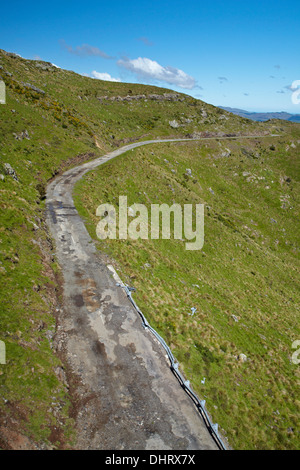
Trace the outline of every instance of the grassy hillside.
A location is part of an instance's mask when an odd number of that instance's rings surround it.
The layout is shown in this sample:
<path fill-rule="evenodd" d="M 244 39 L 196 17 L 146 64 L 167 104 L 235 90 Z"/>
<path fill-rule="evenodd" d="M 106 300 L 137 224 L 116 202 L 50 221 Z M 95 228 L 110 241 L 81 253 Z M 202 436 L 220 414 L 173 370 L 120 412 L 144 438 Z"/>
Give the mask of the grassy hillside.
<path fill-rule="evenodd" d="M 1 289 L 0 340 L 6 344 L 6 365 L 0 365 L 0 447 L 7 448 L 18 445 L 21 434 L 27 446 L 66 448 L 72 444 L 73 434 L 72 386 L 60 347 L 55 340 L 61 306 L 61 274 L 55 259 L 55 251 L 45 225 L 45 188 L 48 181 L 64 169 L 100 155 L 129 141 L 161 137 L 181 137 L 205 135 L 282 133 L 280 144 L 263 141 L 264 150 L 256 147 L 255 152 L 262 153 L 263 159 L 252 155 L 255 143 L 226 143 L 226 147 L 232 148 L 232 156 L 223 159 L 218 141 L 205 145 L 163 146 L 137 151 L 88 176 L 95 179 L 95 198 L 89 198 L 86 214 L 92 222 L 99 196 L 106 202 L 125 189 L 135 203 L 145 192 L 151 200 L 155 193 L 164 203 L 172 199 L 192 201 L 199 197 L 210 205 L 210 214 L 205 218 L 224 230 L 215 233 L 213 240 L 205 243 L 200 262 L 191 260 L 190 278 L 186 270 L 185 252 L 177 242 L 178 260 L 169 256 L 171 248 L 169 244 L 134 246 L 132 266 L 126 266 L 127 248 L 123 242 L 100 247 L 112 253 L 126 276 L 134 276 L 140 303 L 178 354 L 183 366 L 197 385 L 203 372 L 212 370 L 208 383 L 218 389 L 222 376 L 217 373 L 220 362 L 209 360 L 220 353 L 216 346 L 222 333 L 211 321 L 213 303 L 211 290 L 221 286 L 220 276 L 227 272 L 233 277 L 232 269 L 214 268 L 216 262 L 230 263 L 221 249 L 223 235 L 228 246 L 228 256 L 234 255 L 230 241 L 237 233 L 228 229 L 232 222 L 251 240 L 252 228 L 246 220 L 247 210 L 244 188 L 259 188 L 263 181 L 257 178 L 264 175 L 266 186 L 274 171 L 282 179 L 260 195 L 260 217 L 265 213 L 261 209 L 274 204 L 273 217 L 278 224 L 261 221 L 266 239 L 276 234 L 283 216 L 287 242 L 284 272 L 276 277 L 271 264 L 265 268 L 267 273 L 287 290 L 288 307 L 284 311 L 276 307 L 277 315 L 286 326 L 294 319 L 293 294 L 294 282 L 287 280 L 288 272 L 295 278 L 295 230 L 297 182 L 295 169 L 299 126 L 276 122 L 254 123 L 189 97 L 161 88 L 129 84 L 104 82 L 81 76 L 40 61 L 29 61 L 0 50 L 0 76 L 6 85 L 6 105 L 0 105 L 0 195 L 1 212 L 0 263 Z M 177 282 L 172 286 L 170 272 L 183 281 L 182 297 L 178 298 L 183 312 L 190 307 L 190 282 L 200 285 L 192 304 L 197 305 L 197 314 L 203 310 L 206 332 L 203 341 L 198 338 L 199 347 L 193 348 L 187 321 L 200 322 L 181 314 L 186 324 L 179 337 L 172 325 L 173 303 L 178 296 Z M 139 268 L 144 258 L 152 266 L 161 255 L 161 264 L 155 268 L 162 281 L 159 287 L 154 279 L 150 293 L 148 278 L 154 268 Z M 240 165 L 236 177 L 226 168 L 235 186 L 228 194 L 228 184 L 219 171 L 225 165 Z M 251 353 L 237 342 L 223 339 L 228 348 L 221 360 L 241 350 L 251 358 Z M 226 314 L 229 301 L 222 289 L 215 301 L 219 317 Z M 239 316 L 246 317 L 254 301 L 243 293 Z M 199 263 L 210 272 L 203 297 Z M 225 401 L 220 397 L 216 417 L 228 432 L 234 426 L 218 417 Z M 290 354 L 290 343 L 297 335 L 294 326 L 285 337 L 286 352 Z M 296 429 L 288 420 L 288 427 L 294 428 L 287 436 L 288 445 L 295 446 Z M 282 242 L 276 245 L 272 237 L 271 260 L 276 259 Z M 218 257 L 210 263 L 209 252 L 219 245 Z M 184 177 L 185 168 L 192 168 L 197 177 L 192 179 Z M 152 295 L 159 289 L 161 309 L 150 310 L 159 297 Z M 105 176 L 108 186 L 99 192 L 98 181 Z M 240 417 L 244 410 L 236 402 L 233 415 Z M 215 194 L 198 192 L 206 188 L 206 177 Z M 78 201 L 79 207 L 86 198 L 83 185 Z M 284 210 L 277 207 L 281 196 L 288 207 Z M 265 174 L 261 174 L 264 159 L 269 162 Z M 241 330 L 242 320 L 233 326 L 232 331 Z M 249 184 L 240 174 L 249 170 Z M 251 371 L 255 361 L 242 366 Z M 290 376 L 295 374 L 295 366 L 289 365 Z M 287 400 L 291 400 L 289 384 L 286 388 Z M 252 275 L 244 282 L 241 274 L 241 283 L 259 278 Z M 228 278 L 227 292 L 235 281 Z M 124 165 L 122 178 L 118 168 L 120 164 Z M 184 362 L 182 356 L 189 354 L 191 359 Z M 236 397 L 230 390 L 228 401 Z M 209 153 L 211 146 L 215 146 L 213 156 Z M 216 392 L 207 394 L 213 400 Z M 224 319 L 218 323 L 225 329 Z M 236 247 L 236 259 L 241 251 Z M 285 334 L 280 327 L 278 335 Z M 200 368 L 202 362 L 208 370 Z"/>
<path fill-rule="evenodd" d="M 102 202 L 109 202 L 117 208 L 119 195 L 128 195 L 128 204 L 143 203 L 150 209 L 150 204 L 205 203 L 205 239 L 202 251 L 187 251 L 183 240 L 98 240 L 97 245 L 113 259 L 122 279 L 136 289 L 134 297 L 146 317 L 168 343 L 199 396 L 206 399 L 208 409 L 235 449 L 298 449 L 300 444 L 297 426 L 299 414 L 298 386 L 299 366 L 292 363 L 292 342 L 300 337 L 299 324 L 299 165 L 300 129 L 295 126 L 288 126 L 283 137 L 234 141 L 230 140 L 173 144 L 160 144 L 135 150 L 86 175 L 76 188 L 76 203 L 92 235 L 96 239 L 95 229 L 99 219 L 96 215 L 96 209 Z M 192 176 L 186 174 L 187 168 L 192 170 Z M 191 307 L 198 309 L 193 315 Z"/>

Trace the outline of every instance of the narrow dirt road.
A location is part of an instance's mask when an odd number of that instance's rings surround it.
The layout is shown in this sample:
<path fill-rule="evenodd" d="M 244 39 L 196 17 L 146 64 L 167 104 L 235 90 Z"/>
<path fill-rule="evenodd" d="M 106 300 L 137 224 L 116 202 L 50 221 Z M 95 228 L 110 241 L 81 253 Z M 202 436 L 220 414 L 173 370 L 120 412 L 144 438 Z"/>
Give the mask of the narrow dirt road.
<path fill-rule="evenodd" d="M 68 171 L 56 179 L 47 188 L 47 220 L 56 243 L 57 258 L 64 276 L 64 299 L 63 312 L 60 317 L 57 341 L 59 349 L 63 350 L 72 374 L 76 378 L 77 436 L 76 449 L 107 449 L 122 450 L 147 449 L 151 450 L 176 449 L 218 449 L 194 404 L 184 391 L 170 369 L 168 360 L 162 348 L 150 332 L 144 329 L 139 316 L 120 287 L 116 283 L 102 256 L 96 249 L 73 203 L 72 192 L 74 185 L 85 173 L 106 161 L 149 141 L 126 146 L 100 158 Z"/>
<path fill-rule="evenodd" d="M 57 257 L 64 276 L 63 310 L 60 315 L 57 336 L 58 351 L 63 352 L 76 384 L 76 397 L 77 449 L 175 450 L 218 449 L 194 403 L 181 387 L 171 370 L 164 350 L 150 332 L 143 328 L 140 317 L 116 282 L 107 266 L 105 257 L 98 252 L 74 206 L 72 192 L 74 185 L 86 172 L 119 155 L 139 146 L 154 143 L 181 141 L 192 139 L 171 139 L 141 142 L 125 146 L 93 161 L 67 171 L 50 183 L 47 189 L 47 221 L 56 244 Z"/>

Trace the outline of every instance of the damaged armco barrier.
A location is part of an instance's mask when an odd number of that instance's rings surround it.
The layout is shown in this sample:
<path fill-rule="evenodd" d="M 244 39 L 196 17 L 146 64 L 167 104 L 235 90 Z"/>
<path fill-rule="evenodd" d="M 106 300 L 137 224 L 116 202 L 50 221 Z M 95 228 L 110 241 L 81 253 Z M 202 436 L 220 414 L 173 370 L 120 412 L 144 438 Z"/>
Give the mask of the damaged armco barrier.
<path fill-rule="evenodd" d="M 164 340 L 148 322 L 132 297 L 132 293 L 135 289 L 123 283 L 112 265 L 107 265 L 108 269 L 112 272 L 113 277 L 118 285 L 124 290 L 128 298 L 140 316 L 141 317 L 144 328 L 149 330 L 156 338 L 165 350 L 170 362 L 170 367 L 176 377 L 185 391 L 193 401 L 205 422 L 206 426 L 221 450 L 227 450 L 218 432 L 218 423 L 212 423 L 205 407 L 205 400 L 200 400 L 190 387 L 190 382 L 183 377 L 179 370 L 179 365 L 172 353 L 171 350 Z M 203 383 L 205 382 L 205 377 Z"/>

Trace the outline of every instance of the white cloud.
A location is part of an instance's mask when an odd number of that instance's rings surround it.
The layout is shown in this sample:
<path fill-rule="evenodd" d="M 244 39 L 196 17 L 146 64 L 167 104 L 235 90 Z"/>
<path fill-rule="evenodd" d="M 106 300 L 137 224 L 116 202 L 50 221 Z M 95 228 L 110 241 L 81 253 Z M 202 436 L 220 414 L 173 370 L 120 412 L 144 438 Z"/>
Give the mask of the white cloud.
<path fill-rule="evenodd" d="M 154 80 L 162 81 L 179 87 L 188 89 L 192 89 L 196 86 L 196 82 L 194 78 L 188 75 L 183 71 L 179 69 L 170 66 L 164 67 L 159 64 L 159 63 L 148 58 L 143 58 L 139 57 L 139 58 L 131 60 L 127 58 L 126 59 L 122 59 L 117 62 L 119 66 L 123 67 L 132 72 L 137 76 Z"/>
<path fill-rule="evenodd" d="M 115 82 L 121 82 L 121 79 L 117 78 L 113 78 L 109 73 L 100 73 L 96 71 L 93 71 L 91 74 L 92 77 L 101 80 Z"/>

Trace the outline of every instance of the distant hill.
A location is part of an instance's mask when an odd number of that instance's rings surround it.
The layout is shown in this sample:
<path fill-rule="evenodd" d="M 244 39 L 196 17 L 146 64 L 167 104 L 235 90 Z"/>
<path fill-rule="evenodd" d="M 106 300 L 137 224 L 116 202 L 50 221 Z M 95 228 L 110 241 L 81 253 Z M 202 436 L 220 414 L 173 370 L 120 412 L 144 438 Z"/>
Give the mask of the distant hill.
<path fill-rule="evenodd" d="M 284 112 L 271 112 L 261 113 L 251 112 L 236 108 L 224 107 L 220 106 L 220 108 L 239 116 L 250 119 L 256 121 L 262 121 L 260 122 L 266 121 L 271 119 L 275 119 L 286 120 L 292 122 L 300 122 L 300 114 L 292 114 Z"/>

